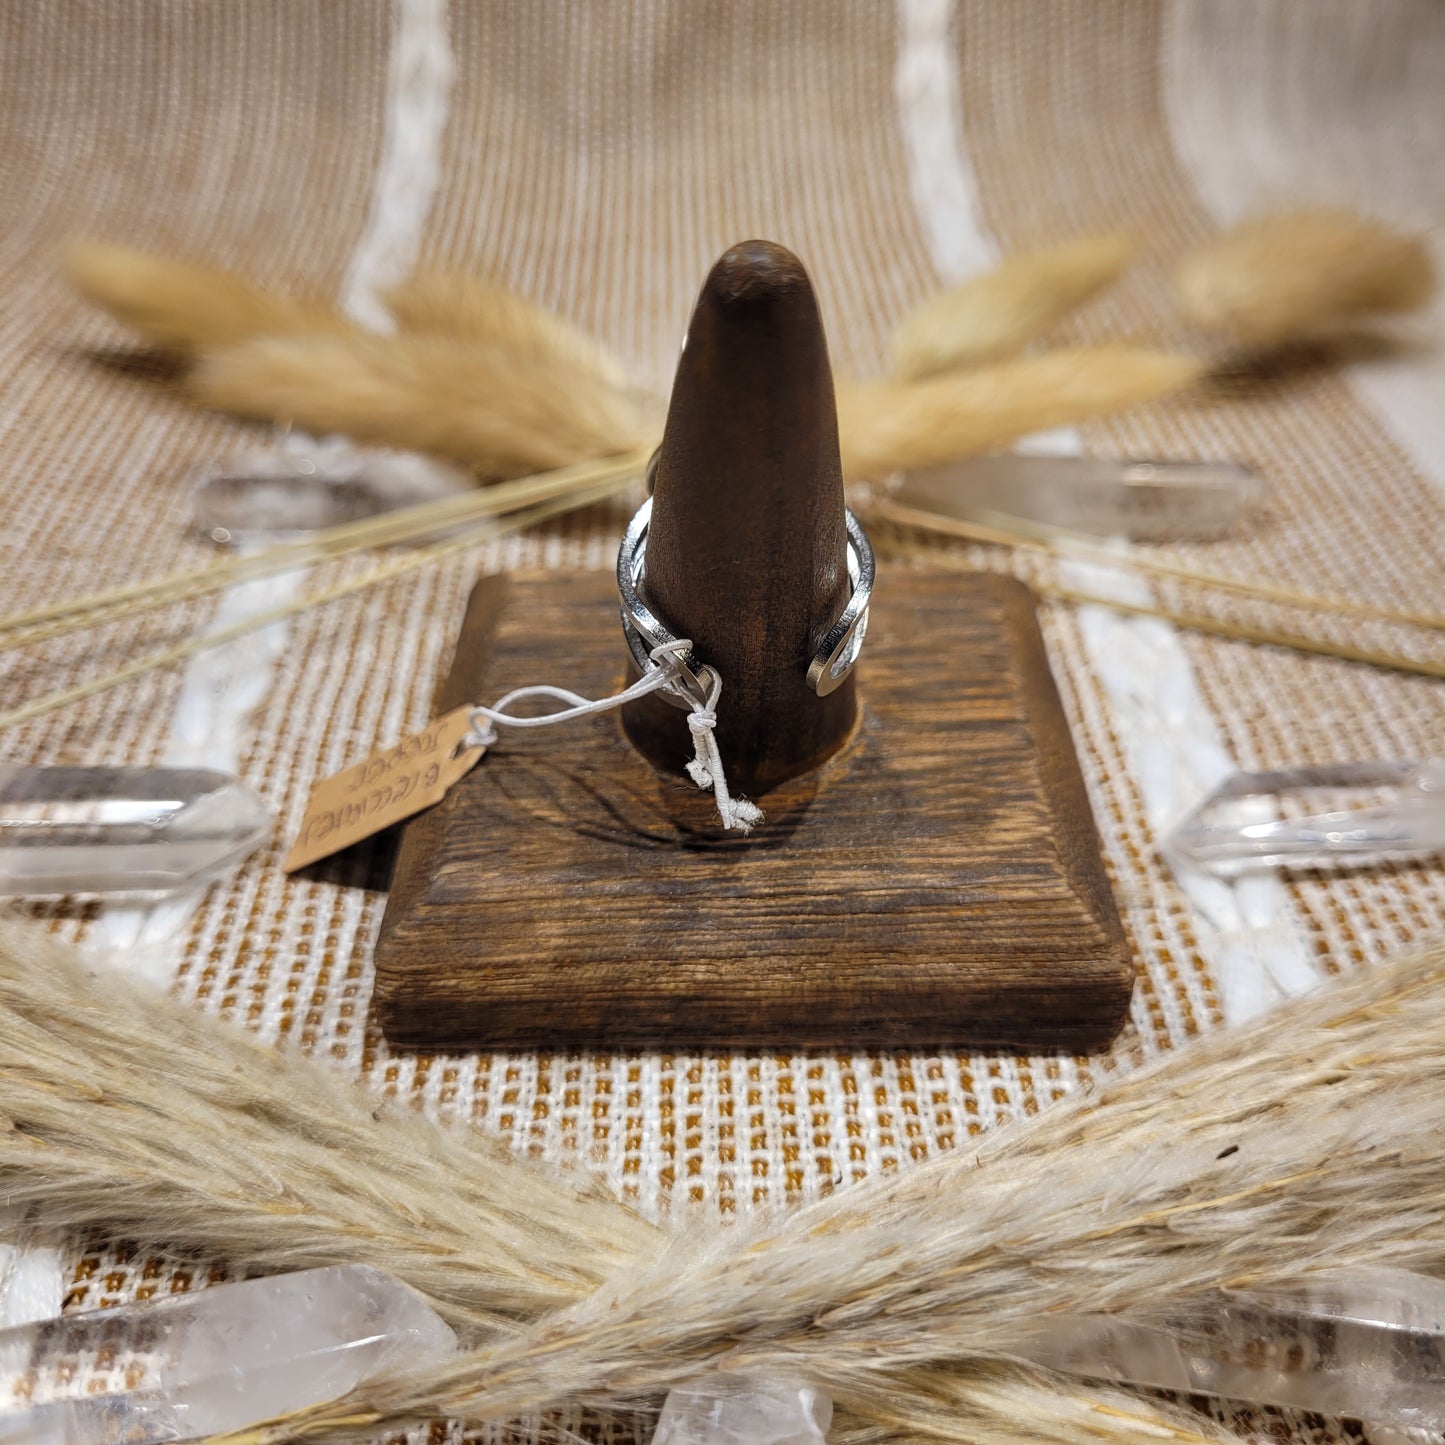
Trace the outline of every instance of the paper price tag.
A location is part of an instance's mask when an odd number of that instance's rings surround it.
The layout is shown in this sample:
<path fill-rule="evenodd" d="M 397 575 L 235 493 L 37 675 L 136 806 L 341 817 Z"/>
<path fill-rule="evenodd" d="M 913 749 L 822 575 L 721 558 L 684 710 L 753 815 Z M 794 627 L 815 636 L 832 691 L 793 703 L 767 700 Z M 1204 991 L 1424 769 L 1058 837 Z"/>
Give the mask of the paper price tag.
<path fill-rule="evenodd" d="M 446 792 L 480 760 L 486 750 L 483 746 L 460 747 L 472 729 L 469 704 L 447 713 L 419 731 L 316 784 L 309 799 L 298 836 L 282 866 L 289 873 L 359 842 L 439 802 Z"/>

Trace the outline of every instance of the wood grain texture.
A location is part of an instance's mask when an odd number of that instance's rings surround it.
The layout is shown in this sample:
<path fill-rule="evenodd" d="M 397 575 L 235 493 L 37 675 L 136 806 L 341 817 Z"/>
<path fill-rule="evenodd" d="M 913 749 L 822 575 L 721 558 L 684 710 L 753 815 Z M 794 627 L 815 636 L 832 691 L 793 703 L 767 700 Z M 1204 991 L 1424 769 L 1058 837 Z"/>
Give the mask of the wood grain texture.
<path fill-rule="evenodd" d="M 716 739 L 730 780 L 743 792 L 766 790 L 817 767 L 841 748 L 856 724 L 857 705 L 851 677 L 822 700 L 807 686 L 806 664 L 848 601 L 845 507 L 832 378 L 823 324 L 810 278 L 800 260 L 783 246 L 755 239 L 729 248 L 708 273 L 689 324 L 653 474 L 653 503 L 642 595 L 654 611 L 726 680 L 727 708 L 720 713 Z M 655 694 L 627 707 L 623 725 L 635 745 L 658 766 L 681 774 L 692 748 L 677 746 L 676 708 Z"/>
<path fill-rule="evenodd" d="M 768 821 L 748 839 L 719 829 L 709 795 L 647 764 L 610 716 L 537 732 L 511 732 L 441 804 L 407 824 L 377 949 L 375 1010 L 392 1043 L 431 1046 L 555 1047 L 624 1044 L 802 1045 L 940 1043 L 1080 1050 L 1102 1045 L 1123 1023 L 1134 970 L 1100 858 L 1097 835 L 1026 587 L 1009 577 L 885 572 L 860 672 L 860 727 L 826 766 L 759 797 Z M 473 592 L 454 667 L 437 699 L 439 711 L 538 679 L 561 677 L 591 696 L 612 691 L 625 677 L 610 580 L 586 574 L 569 578 L 488 578 Z"/>

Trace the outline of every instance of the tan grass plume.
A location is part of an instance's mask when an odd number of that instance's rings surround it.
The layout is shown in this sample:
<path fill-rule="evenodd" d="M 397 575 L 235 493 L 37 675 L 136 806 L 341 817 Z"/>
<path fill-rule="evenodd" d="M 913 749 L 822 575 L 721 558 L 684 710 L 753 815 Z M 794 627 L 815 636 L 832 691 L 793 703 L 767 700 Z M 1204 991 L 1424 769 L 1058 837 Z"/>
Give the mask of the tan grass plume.
<path fill-rule="evenodd" d="M 1182 308 L 1192 321 L 1249 346 L 1267 347 L 1310 336 L 1370 315 L 1407 312 L 1424 305 L 1434 292 L 1436 278 L 1430 254 L 1423 240 L 1342 208 L 1319 208 L 1249 220 L 1190 254 L 1177 270 L 1177 286 Z"/>
<path fill-rule="evenodd" d="M 1025 434 L 1138 405 L 1183 389 L 1203 375 L 1204 364 L 1183 354 L 1123 344 L 1065 348 L 914 382 L 839 383 L 838 415 L 844 474 L 851 479 L 878 479 L 893 471 L 927 467 L 1001 447 Z"/>
<path fill-rule="evenodd" d="M 247 417 L 289 421 L 311 430 L 344 433 L 360 441 L 430 452 L 467 465 L 488 479 L 513 477 L 634 450 L 645 440 L 637 409 L 626 396 L 583 366 L 564 367 L 555 357 L 530 357 L 505 347 L 473 345 L 438 331 L 414 331 L 387 338 L 362 334 L 269 336 L 203 354 L 187 384 L 191 395 L 206 405 Z"/>
<path fill-rule="evenodd" d="M 1351 976 L 1249 1027 L 1220 1033 L 966 1148 L 848 1187 L 791 1214 L 725 1229 L 698 1222 L 668 1238 L 597 1195 L 571 1199 L 563 1186 L 470 1137 L 397 1116 L 306 1063 L 259 1049 L 220 1025 L 106 975 L 91 979 L 63 949 L 0 943 L 0 1188 L 51 1226 L 113 1230 L 271 1269 L 350 1258 L 385 1266 L 433 1296 L 482 1343 L 470 1353 L 367 1385 L 349 1399 L 239 1439 L 329 1438 L 349 1422 L 394 1423 L 437 1412 L 476 1421 L 512 1419 L 565 1401 L 618 1408 L 712 1369 L 801 1375 L 823 1385 L 845 1409 L 846 1429 L 904 1438 L 920 1434 L 1005 1445 L 1029 1422 L 998 1417 L 1032 1399 L 1046 1418 L 1051 1385 L 1019 1371 L 1020 1342 L 1041 1315 L 1143 1311 L 1223 1287 L 1268 1288 L 1319 1271 L 1385 1265 L 1445 1269 L 1445 1162 L 1435 1137 L 1445 1100 L 1445 947 Z M 1150 1412 L 1113 1422 L 1108 1400 L 1071 1383 L 1043 1438 L 1063 1438 L 1083 1414 L 1106 1440 L 1142 1439 Z"/>
<path fill-rule="evenodd" d="M 1137 244 L 1124 234 L 1106 234 L 1085 237 L 1010 257 L 993 270 L 923 303 L 900 323 L 892 342 L 893 373 L 899 380 L 914 380 L 1015 355 L 1100 291 L 1115 281 L 1137 254 Z"/>
<path fill-rule="evenodd" d="M 84 1234 L 101 1227 L 143 1244 L 171 1242 L 244 1267 L 275 1271 L 358 1260 L 384 1267 L 428 1296 L 465 1336 L 476 1338 L 586 1296 L 613 1272 L 657 1252 L 658 1229 L 608 1197 L 585 1176 L 551 1177 L 476 1130 L 440 1128 L 409 1108 L 373 1096 L 291 1050 L 267 1050 L 239 1031 L 114 974 L 91 975 L 71 949 L 29 931 L 0 935 L 0 1194 L 16 1207 L 33 1209 L 50 1229 Z"/>
<path fill-rule="evenodd" d="M 348 330 L 351 325 L 322 301 L 286 296 L 224 271 L 199 267 L 112 243 L 75 240 L 64 249 L 62 260 L 68 279 L 80 294 L 158 348 L 188 354 L 203 348 L 232 345 L 261 335 L 300 335 Z"/>
<path fill-rule="evenodd" d="M 389 338 L 365 333 L 319 303 L 290 300 L 222 272 L 203 270 L 118 247 L 86 243 L 72 246 L 68 263 L 76 286 L 153 342 L 181 349 L 194 358 L 184 386 L 202 404 L 246 417 L 348 434 L 360 441 L 430 452 L 470 466 L 486 479 L 508 478 L 647 447 L 649 428 L 615 358 L 572 325 L 493 284 L 445 274 L 423 275 L 394 288 L 386 295 L 401 330 Z M 860 478 L 943 461 L 1005 444 L 1030 431 L 1134 405 L 1188 385 L 1201 368 L 1187 357 L 1123 344 L 1054 351 L 924 380 L 839 387 L 839 418 L 846 474 Z M 919 336 L 936 324 L 974 350 L 948 353 L 957 361 L 1016 348 L 1123 267 L 1128 243 L 1101 236 L 1018 259 L 920 313 Z M 910 370 L 922 368 L 923 342 L 916 339 Z"/>
<path fill-rule="evenodd" d="M 803 1373 L 844 1403 L 885 1398 L 903 1371 L 967 1366 L 1014 1358 L 1035 1319 L 1078 1313 L 1143 1313 L 1221 1289 L 1286 1287 L 1313 1273 L 1392 1265 L 1434 1273 L 1445 1269 L 1445 1157 L 1438 1148 L 1438 1122 L 1445 1105 L 1445 948 L 1437 947 L 1392 966 L 1361 972 L 1248 1027 L 1221 1033 L 964 1150 L 949 1151 L 895 1176 L 874 1177 L 776 1221 L 702 1246 L 684 1236 L 653 1265 L 618 1278 L 582 1305 L 542 1320 L 531 1331 L 359 1394 L 346 1405 L 404 1417 L 423 1407 L 470 1420 L 503 1420 L 564 1400 L 616 1404 L 663 1389 L 688 1372 Z"/>
<path fill-rule="evenodd" d="M 564 377 L 576 373 L 592 375 L 597 381 L 622 393 L 629 385 L 622 363 L 601 342 L 559 316 L 496 283 L 451 272 L 422 273 L 383 292 L 385 306 L 403 331 L 433 333 L 507 353 L 530 365 L 558 368 Z"/>

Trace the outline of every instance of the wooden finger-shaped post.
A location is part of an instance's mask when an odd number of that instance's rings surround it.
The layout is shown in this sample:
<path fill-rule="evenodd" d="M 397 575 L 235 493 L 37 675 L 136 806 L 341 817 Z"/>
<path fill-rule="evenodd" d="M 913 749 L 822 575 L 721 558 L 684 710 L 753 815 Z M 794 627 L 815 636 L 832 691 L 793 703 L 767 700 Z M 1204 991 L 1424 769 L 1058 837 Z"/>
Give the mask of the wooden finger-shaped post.
<path fill-rule="evenodd" d="M 854 677 L 822 698 L 806 682 L 809 660 L 849 599 L 845 515 L 832 378 L 821 317 L 810 279 L 798 257 L 774 242 L 748 241 L 728 249 L 703 284 L 680 358 L 662 445 L 657 460 L 642 598 L 674 634 L 692 639 L 695 656 L 723 677 L 716 736 L 729 782 L 737 790 L 758 794 L 818 766 L 842 747 L 857 720 Z M 679 772 L 693 753 L 684 713 L 654 694 L 628 707 L 623 726 L 635 746 L 657 766 Z"/>
<path fill-rule="evenodd" d="M 654 694 L 611 716 L 509 734 L 434 807 L 407 823 L 376 952 L 375 1013 L 392 1044 L 537 1048 L 617 1046 L 990 1045 L 1087 1049 L 1111 1037 L 1127 1011 L 1134 970 L 1028 588 L 998 573 L 885 571 L 859 672 L 824 697 L 808 686 L 808 665 L 851 595 L 832 383 L 817 303 L 802 264 L 783 247 L 753 240 L 731 248 L 708 275 L 691 321 L 656 467 L 641 602 L 723 680 L 716 737 L 731 790 L 759 801 L 767 820 L 749 836 L 722 827 L 711 794 L 681 773 L 694 752 L 686 713 Z M 472 594 L 438 712 L 546 679 L 594 698 L 617 692 L 629 664 L 615 575 L 484 577 Z"/>

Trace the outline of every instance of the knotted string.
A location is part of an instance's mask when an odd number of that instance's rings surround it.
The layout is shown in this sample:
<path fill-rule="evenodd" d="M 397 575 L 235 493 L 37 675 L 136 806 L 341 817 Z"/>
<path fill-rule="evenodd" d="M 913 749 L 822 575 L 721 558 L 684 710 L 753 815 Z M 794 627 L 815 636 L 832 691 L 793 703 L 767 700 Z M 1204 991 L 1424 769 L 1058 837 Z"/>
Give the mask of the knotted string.
<path fill-rule="evenodd" d="M 728 788 L 715 735 L 717 716 L 715 709 L 722 685 L 720 676 L 710 668 L 712 684 L 704 701 L 686 692 L 691 708 L 687 720 L 696 755 L 686 766 L 686 771 L 700 789 L 713 788 L 718 813 L 724 827 L 747 833 L 765 818 L 760 808 L 745 798 L 733 798 Z M 650 655 L 656 660 L 658 649 Z"/>
<path fill-rule="evenodd" d="M 706 669 L 712 683 L 703 697 L 682 682 L 681 664 L 692 648 L 689 639 L 677 639 L 655 647 L 648 655 L 655 666 L 624 691 L 601 699 L 588 699 L 565 688 L 549 685 L 532 685 L 512 690 L 490 707 L 474 706 L 471 711 L 472 730 L 459 746 L 490 746 L 498 740 L 497 727 L 533 728 L 549 726 L 612 710 L 656 691 L 669 690 L 686 700 L 690 708 L 687 721 L 696 754 L 685 770 L 700 789 L 712 789 L 722 827 L 746 833 L 764 820 L 762 810 L 743 797 L 734 798 L 729 790 L 715 736 L 717 721 L 716 706 L 723 682 L 714 669 Z M 534 716 L 511 715 L 505 710 L 517 701 L 538 698 L 565 703 L 563 709 Z"/>

